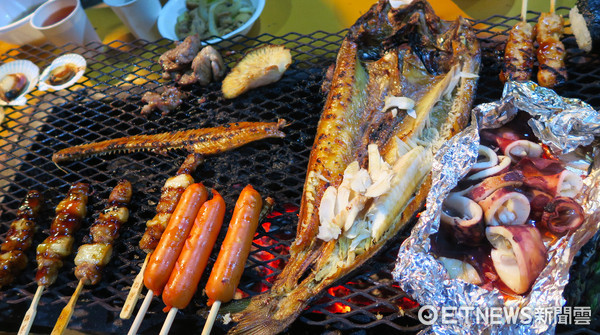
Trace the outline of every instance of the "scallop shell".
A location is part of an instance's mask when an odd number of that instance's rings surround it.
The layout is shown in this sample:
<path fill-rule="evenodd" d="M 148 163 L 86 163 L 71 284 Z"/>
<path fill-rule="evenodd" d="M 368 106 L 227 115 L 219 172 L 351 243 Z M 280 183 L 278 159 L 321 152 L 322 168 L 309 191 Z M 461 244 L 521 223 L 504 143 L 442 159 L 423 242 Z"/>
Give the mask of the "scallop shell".
<path fill-rule="evenodd" d="M 3 64 L 0 68 L 0 79 L 1 79 L 8 75 L 18 73 L 23 73 L 27 79 L 27 85 L 21 94 L 16 98 L 8 102 L 8 103 L 0 99 L 0 106 L 9 105 L 21 106 L 26 104 L 27 100 L 25 97 L 26 94 L 34 89 L 38 83 L 40 70 L 34 63 L 28 60 L 17 60 L 7 63 Z"/>
<path fill-rule="evenodd" d="M 65 54 L 55 59 L 42 73 L 40 77 L 40 81 L 38 86 L 38 90 L 45 91 L 49 89 L 60 90 L 69 87 L 77 82 L 83 75 L 86 69 L 87 64 L 85 58 L 78 54 Z M 63 84 L 59 85 L 51 85 L 48 81 L 51 71 L 59 66 L 68 64 L 70 63 L 74 64 L 78 69 L 76 73 L 70 80 Z"/>

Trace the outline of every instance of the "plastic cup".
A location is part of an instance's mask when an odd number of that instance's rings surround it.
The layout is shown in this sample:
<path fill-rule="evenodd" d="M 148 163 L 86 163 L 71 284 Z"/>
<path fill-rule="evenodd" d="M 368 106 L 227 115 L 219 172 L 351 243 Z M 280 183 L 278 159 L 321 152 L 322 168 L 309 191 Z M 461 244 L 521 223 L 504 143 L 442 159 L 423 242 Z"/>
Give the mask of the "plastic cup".
<path fill-rule="evenodd" d="M 41 32 L 46 38 L 50 42 L 58 46 L 61 46 L 67 43 L 73 43 L 83 45 L 93 42 L 102 42 L 88 18 L 79 0 L 54 0 L 47 2 L 39 7 L 34 13 L 31 19 L 31 24 L 33 28 Z"/>
<path fill-rule="evenodd" d="M 158 31 L 156 23 L 161 9 L 161 5 L 159 0 L 102 0 L 106 5 L 110 6 L 115 13 L 136 38 L 151 41 L 155 41 L 161 37 Z"/>

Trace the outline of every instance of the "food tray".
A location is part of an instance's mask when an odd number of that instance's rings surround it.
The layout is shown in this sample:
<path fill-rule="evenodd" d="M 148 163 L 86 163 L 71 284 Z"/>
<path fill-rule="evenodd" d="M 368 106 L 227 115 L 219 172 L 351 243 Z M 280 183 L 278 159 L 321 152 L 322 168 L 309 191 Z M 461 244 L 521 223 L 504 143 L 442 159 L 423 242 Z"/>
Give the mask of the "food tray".
<path fill-rule="evenodd" d="M 123 228 L 115 247 L 113 258 L 105 270 L 100 284 L 83 288 L 68 328 L 92 334 L 122 334 L 127 332 L 133 320 L 120 320 L 119 314 L 129 288 L 145 256 L 138 246 L 147 220 L 153 217 L 163 182 L 176 172 L 187 152 L 180 150 L 160 154 L 147 152 L 101 156 L 55 166 L 50 159 L 55 151 L 68 146 L 126 136 L 215 126 L 234 121 L 273 121 L 282 117 L 291 124 L 284 129 L 286 138 L 259 141 L 233 151 L 207 158 L 193 175 L 195 179 L 221 192 L 227 204 L 226 223 L 230 217 L 237 197 L 245 184 L 251 184 L 264 196 L 271 196 L 277 201 L 274 213 L 259 226 L 240 286 L 241 296 L 253 296 L 268 289 L 288 258 L 288 247 L 294 238 L 299 204 L 314 133 L 325 98 L 320 87 L 327 68 L 335 61 L 337 50 L 346 31 L 335 33 L 316 32 L 307 36 L 293 33 L 278 37 L 266 34 L 255 38 L 241 37 L 234 42 L 226 41 L 216 46 L 223 54 L 226 63 L 232 66 L 246 50 L 265 43 L 283 44 L 292 49 L 294 62 L 281 81 L 231 100 L 222 99 L 219 84 L 185 89 L 191 94 L 177 110 L 165 116 L 154 111 L 148 118 L 140 115 L 142 93 L 164 85 L 159 79 L 161 68 L 156 62 L 160 54 L 172 46 L 169 41 L 123 43 L 118 41 L 107 45 L 23 47 L 9 51 L 0 60 L 30 59 L 43 69 L 58 55 L 72 52 L 82 54 L 89 61 L 85 80 L 66 90 L 55 92 L 31 92 L 27 108 L 6 109 L 6 118 L 1 128 L 0 153 L 0 235 L 5 233 L 27 191 L 34 188 L 44 192 L 47 200 L 34 241 L 35 246 L 46 237 L 56 204 L 63 198 L 72 182 L 89 182 L 93 191 L 88 207 L 88 216 L 76 236 L 75 248 L 85 242 L 91 224 L 105 204 L 109 192 L 122 177 L 131 180 L 134 189 L 130 220 Z M 400 240 L 388 247 L 369 263 L 325 292 L 290 326 L 288 334 L 317 334 L 335 330 L 350 334 L 373 334 L 383 331 L 412 334 L 424 328 L 415 317 L 419 307 L 393 283 L 391 275 Z M 492 101 L 500 97 L 503 87 L 497 78 L 505 33 L 518 19 L 495 16 L 486 21 L 475 21 L 483 47 L 483 62 L 476 103 Z M 573 36 L 567 36 L 569 81 L 556 91 L 565 96 L 581 98 L 597 109 L 600 105 L 600 58 L 595 54 L 585 54 L 577 50 Z M 35 252 L 33 247 L 27 254 L 31 261 L 13 285 L 0 289 L 0 329 L 13 332 L 17 330 L 35 292 Z M 41 299 L 32 332 L 49 333 L 77 285 L 72 255 L 66 262 L 56 282 L 45 291 Z M 188 308 L 178 312 L 170 334 L 178 334 L 202 328 L 207 312 L 205 296 L 199 291 Z M 162 301 L 155 298 L 140 329 L 139 334 L 157 334 L 165 318 Z M 228 328 L 217 322 L 214 334 L 224 333 Z M 539 13 L 530 12 L 528 17 L 533 23 Z M 224 237 L 224 228 L 217 242 L 217 249 Z M 217 257 L 214 249 L 208 269 Z M 206 284 L 207 270 L 200 285 Z M 568 9 L 560 8 L 559 13 L 566 13 Z"/>

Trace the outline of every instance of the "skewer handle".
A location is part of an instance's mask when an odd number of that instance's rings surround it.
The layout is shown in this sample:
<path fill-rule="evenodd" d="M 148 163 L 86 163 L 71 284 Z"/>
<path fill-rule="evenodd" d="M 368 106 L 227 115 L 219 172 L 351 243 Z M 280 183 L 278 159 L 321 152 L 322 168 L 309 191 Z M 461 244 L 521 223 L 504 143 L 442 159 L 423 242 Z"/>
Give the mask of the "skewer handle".
<path fill-rule="evenodd" d="M 148 263 L 151 253 L 148 253 L 143 264 L 132 285 L 122 309 L 120 316 L 121 319 L 129 319 L 132 315 L 143 288 L 143 276 L 146 266 Z"/>
<path fill-rule="evenodd" d="M 553 13 L 555 12 L 555 0 L 551 0 L 550 3 L 550 12 Z"/>
<path fill-rule="evenodd" d="M 211 331 L 213 326 L 221 304 L 221 301 L 215 301 L 212 306 L 210 311 L 206 322 L 202 332 L 202 335 L 209 335 Z"/>
<path fill-rule="evenodd" d="M 63 334 L 70 320 L 76 303 L 83 287 L 84 283 L 84 279 L 81 279 L 78 284 L 76 289 L 67 305 L 63 309 L 50 335 L 59 335 Z"/>
<path fill-rule="evenodd" d="M 521 19 L 524 23 L 526 21 L 526 17 L 528 5 L 528 0 L 522 0 L 521 15 Z"/>
<path fill-rule="evenodd" d="M 168 334 L 174 320 L 177 313 L 178 309 L 172 307 L 169 311 L 168 315 L 167 316 L 159 334 L 160 335 L 166 335 Z"/>
<path fill-rule="evenodd" d="M 29 334 L 31 328 L 37 312 L 37 307 L 42 294 L 45 288 L 43 285 L 39 285 L 34 296 L 30 306 L 24 317 L 24 318 L 18 332 L 18 335 L 25 335 Z"/>
<path fill-rule="evenodd" d="M 128 335 L 135 335 L 141 324 L 152 300 L 154 294 L 152 290 L 148 290 L 145 299 L 144 299 L 139 311 L 128 333 Z"/>

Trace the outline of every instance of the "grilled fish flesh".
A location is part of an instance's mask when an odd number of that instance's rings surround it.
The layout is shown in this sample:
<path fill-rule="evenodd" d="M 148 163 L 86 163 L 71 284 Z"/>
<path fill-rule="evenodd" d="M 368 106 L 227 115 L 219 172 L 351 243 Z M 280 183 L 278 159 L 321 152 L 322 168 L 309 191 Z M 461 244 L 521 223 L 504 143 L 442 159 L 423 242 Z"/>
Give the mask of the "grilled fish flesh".
<path fill-rule="evenodd" d="M 296 239 L 291 245 L 289 261 L 277 278 L 270 291 L 252 298 L 247 308 L 233 317 L 237 324 L 229 333 L 236 334 L 275 334 L 284 330 L 320 292 L 368 260 L 399 232 L 421 210 L 430 186 L 429 174 L 433 156 L 442 144 L 465 126 L 468 120 L 477 82 L 480 61 L 479 46 L 474 32 L 466 21 L 460 18 L 452 22 L 440 21 L 426 0 L 417 0 L 393 9 L 387 0 L 380 0 L 351 27 L 338 52 L 335 68 L 311 153 L 301 202 Z"/>

